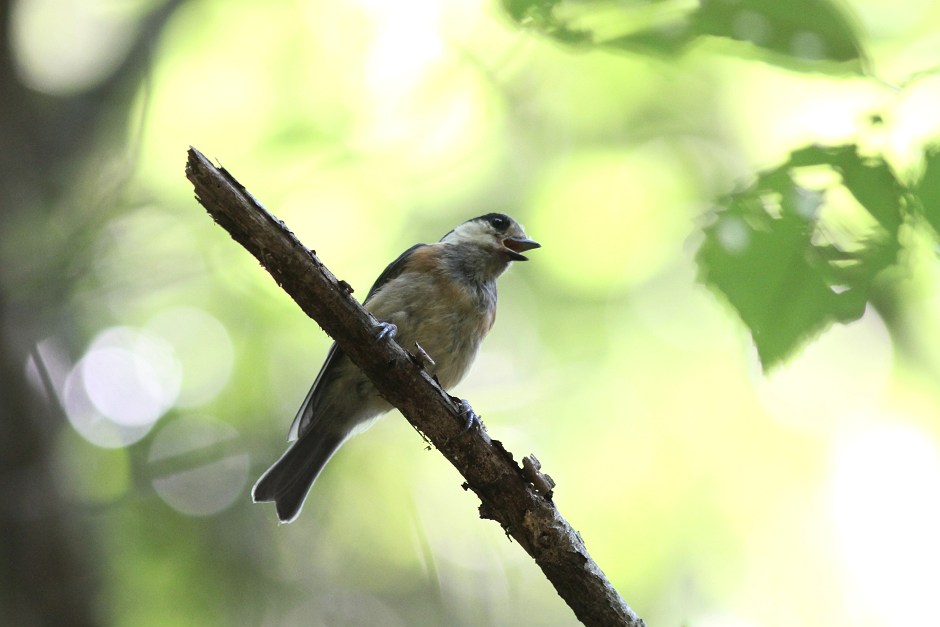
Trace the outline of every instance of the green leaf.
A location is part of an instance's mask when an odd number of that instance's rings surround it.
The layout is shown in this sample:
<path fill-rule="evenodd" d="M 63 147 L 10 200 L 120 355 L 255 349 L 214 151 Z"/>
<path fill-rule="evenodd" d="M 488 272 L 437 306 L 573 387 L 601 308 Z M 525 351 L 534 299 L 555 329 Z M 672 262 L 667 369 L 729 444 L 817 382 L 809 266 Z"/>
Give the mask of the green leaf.
<path fill-rule="evenodd" d="M 856 61 L 861 59 L 862 51 L 853 21 L 835 3 L 818 0 L 790 0 L 784 3 L 777 0 L 705 0 L 696 16 L 696 28 L 699 33 L 741 41 L 747 41 L 759 47 L 783 56 L 810 62 L 826 60 L 838 62 Z"/>
<path fill-rule="evenodd" d="M 859 318 L 864 312 L 876 275 L 897 261 L 903 190 L 883 160 L 860 158 L 854 146 L 829 148 L 811 147 L 795 152 L 784 166 L 760 175 L 753 187 L 721 198 L 697 256 L 701 281 L 724 296 L 750 330 L 763 365 L 767 370 L 793 354 L 800 346 L 834 322 L 848 322 Z M 848 195 L 835 193 L 840 187 L 850 192 L 859 202 L 847 202 Z"/>
<path fill-rule="evenodd" d="M 926 168 L 914 191 L 919 201 L 920 208 L 924 216 L 936 234 L 940 236 L 940 146 L 932 146 L 926 152 Z"/>
<path fill-rule="evenodd" d="M 679 54 L 697 38 L 698 34 L 690 24 L 678 24 L 660 31 L 652 31 L 646 30 L 613 38 L 604 42 L 604 47 L 623 50 L 655 54 L 661 56 L 670 56 Z"/>
<path fill-rule="evenodd" d="M 520 22 L 527 18 L 534 16 L 550 16 L 553 7 L 562 0 L 503 0 L 503 6 L 512 19 Z"/>
<path fill-rule="evenodd" d="M 751 44 L 733 49 L 742 54 L 762 51 L 766 60 L 785 65 L 794 65 L 822 70 L 836 63 L 843 72 L 849 63 L 861 69 L 865 60 L 854 20 L 834 2 L 825 0 L 704 0 L 700 3 L 676 0 L 612 2 L 608 0 L 577 2 L 561 0 L 504 0 L 503 5 L 508 14 L 521 25 L 527 26 L 566 43 L 589 44 L 612 49 L 640 51 L 663 55 L 676 55 L 704 36 Z"/>
<path fill-rule="evenodd" d="M 839 173 L 845 186 L 859 202 L 890 236 L 896 237 L 902 220 L 902 206 L 906 191 L 885 161 L 880 158 L 867 158 L 860 155 L 854 145 L 832 147 L 810 146 L 791 153 L 788 167 L 830 166 Z"/>

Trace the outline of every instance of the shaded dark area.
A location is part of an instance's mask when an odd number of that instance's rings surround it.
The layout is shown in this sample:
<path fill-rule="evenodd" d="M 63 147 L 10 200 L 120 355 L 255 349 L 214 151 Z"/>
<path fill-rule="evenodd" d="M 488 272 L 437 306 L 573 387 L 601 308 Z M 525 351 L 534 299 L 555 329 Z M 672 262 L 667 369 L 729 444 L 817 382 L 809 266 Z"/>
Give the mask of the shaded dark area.
<path fill-rule="evenodd" d="M 55 461 L 51 446 L 55 430 L 61 427 L 61 418 L 45 399 L 38 398 L 25 380 L 23 366 L 27 357 L 4 342 L 0 372 L 2 402 L 0 407 L 0 533 L 5 539 L 0 548 L 0 610 L 11 625 L 49 625 L 60 624 L 91 625 L 100 624 L 96 603 L 101 587 L 93 531 L 72 515 L 70 505 L 55 485 L 52 468 Z M 0 306 L 0 315 L 8 310 Z"/>
<path fill-rule="evenodd" d="M 97 532 L 83 516 L 76 516 L 73 506 L 55 481 L 56 467 L 55 436 L 66 423 L 51 386 L 44 393 L 26 381 L 26 366 L 31 360 L 38 375 L 44 371 L 37 343 L 52 333 L 68 336 L 71 327 L 70 300 L 75 281 L 88 271 L 93 252 L 81 244 L 94 225 L 77 224 L 68 216 L 74 209 L 74 174 L 87 157 L 102 149 L 100 135 L 103 125 L 126 115 L 132 98 L 147 72 L 151 48 L 178 2 L 166 2 L 141 23 L 135 43 L 112 75 L 89 91 L 70 97 L 53 97 L 30 90 L 18 77 L 9 38 L 13 1 L 0 3 L 0 157 L 0 233 L 21 232 L 24 228 L 35 229 L 31 239 L 41 243 L 43 254 L 24 259 L 6 254 L 0 274 L 0 532 L 0 613 L 10 625 L 93 625 L 108 622 L 101 609 L 102 578 Z M 88 215 L 89 219 L 104 221 L 108 215 Z M 16 243 L 6 242 L 7 249 L 16 249 Z"/>

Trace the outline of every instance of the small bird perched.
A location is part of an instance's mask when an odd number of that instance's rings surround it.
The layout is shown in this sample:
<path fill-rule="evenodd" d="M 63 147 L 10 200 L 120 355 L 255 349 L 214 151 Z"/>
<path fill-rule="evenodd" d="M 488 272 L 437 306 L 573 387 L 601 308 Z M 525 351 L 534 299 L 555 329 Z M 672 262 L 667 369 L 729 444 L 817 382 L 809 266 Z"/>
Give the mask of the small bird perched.
<path fill-rule="evenodd" d="M 446 390 L 456 385 L 467 372 L 495 318 L 497 298 L 496 280 L 513 261 L 525 261 L 524 252 L 541 246 L 527 237 L 521 225 L 505 214 L 491 213 L 464 222 L 434 244 L 418 244 L 405 251 L 382 272 L 367 295 L 363 305 L 381 324 L 378 340 L 393 335 L 403 347 L 419 346 L 430 358 L 426 366 Z M 251 492 L 254 502 L 275 502 L 279 520 L 286 523 L 295 520 L 313 483 L 330 458 L 355 429 L 393 408 L 335 343 L 329 349 L 326 360 L 291 425 L 289 435 L 290 447 L 260 478 Z"/>

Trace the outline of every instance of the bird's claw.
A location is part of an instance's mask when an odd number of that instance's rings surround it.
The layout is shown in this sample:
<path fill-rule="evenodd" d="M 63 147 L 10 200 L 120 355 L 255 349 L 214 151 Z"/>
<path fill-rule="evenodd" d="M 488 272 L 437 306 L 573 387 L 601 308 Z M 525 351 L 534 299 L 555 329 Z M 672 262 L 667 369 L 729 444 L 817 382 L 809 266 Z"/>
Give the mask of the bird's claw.
<path fill-rule="evenodd" d="M 463 399 L 456 399 L 459 409 L 459 415 L 465 419 L 464 432 L 468 431 L 475 425 L 482 428 L 482 422 L 480 418 L 473 409 L 467 400 Z"/>
<path fill-rule="evenodd" d="M 377 334 L 377 341 L 380 341 L 386 338 L 394 338 L 397 334 L 398 328 L 394 323 L 378 321 L 377 324 L 380 328 Z"/>

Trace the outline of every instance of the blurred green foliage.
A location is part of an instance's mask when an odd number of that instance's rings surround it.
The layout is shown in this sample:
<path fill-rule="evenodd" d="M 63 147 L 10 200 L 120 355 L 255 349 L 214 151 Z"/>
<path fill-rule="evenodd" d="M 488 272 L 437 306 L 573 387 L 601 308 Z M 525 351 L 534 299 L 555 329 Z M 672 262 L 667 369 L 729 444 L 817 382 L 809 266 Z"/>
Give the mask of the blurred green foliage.
<path fill-rule="evenodd" d="M 705 231 L 707 237 L 697 257 L 701 279 L 725 296 L 749 329 L 765 368 L 773 368 L 834 321 L 851 322 L 863 316 L 876 276 L 897 263 L 901 248 L 900 225 L 917 217 L 911 209 L 939 206 L 931 198 L 919 199 L 911 195 L 930 195 L 936 174 L 929 170 L 935 158 L 928 154 L 928 169 L 912 191 L 897 179 L 889 164 L 878 154 L 862 160 L 855 145 L 845 146 L 808 146 L 793 153 L 785 165 L 762 173 L 750 188 L 720 198 L 714 224 Z M 504 0 L 506 11 L 519 23 L 567 44 L 677 54 L 705 35 L 747 42 L 774 54 L 766 59 L 786 65 L 805 61 L 804 70 L 847 69 L 831 63 L 856 62 L 856 71 L 862 70 L 865 60 L 854 22 L 839 4 L 812 0 L 784 4 L 759 0 L 710 0 L 701 4 L 667 1 L 650 3 L 568 2 L 561 0 Z M 827 168 L 838 174 L 838 181 L 859 203 L 853 212 L 864 211 L 877 221 L 867 233 L 846 233 L 865 221 L 863 216 L 842 215 L 839 225 L 825 218 L 824 205 L 840 202 L 822 189 L 803 187 L 795 178 L 801 170 Z M 628 34 L 611 35 L 611 24 L 638 29 Z M 929 220 L 932 209 L 923 213 Z"/>
<path fill-rule="evenodd" d="M 702 279 L 725 296 L 749 328 L 765 368 L 776 365 L 833 322 L 850 322 L 861 318 L 872 295 L 873 286 L 880 273 L 899 261 L 901 222 L 910 217 L 904 209 L 912 206 L 910 195 L 881 158 L 860 158 L 855 145 L 832 148 L 808 147 L 795 152 L 783 166 L 760 175 L 752 187 L 719 200 L 713 224 L 705 229 L 706 237 L 697 257 Z M 856 203 L 845 203 L 845 197 L 835 198 L 834 186 L 850 192 Z M 801 185 L 801 174 L 811 180 Z M 843 201 L 841 207 L 829 206 Z"/>
<path fill-rule="evenodd" d="M 922 214 L 924 218 L 933 230 L 936 236 L 940 237 L 940 146 L 930 146 L 927 151 L 925 157 L 925 167 L 914 189 L 913 201 L 917 203 L 917 208 Z"/>
<path fill-rule="evenodd" d="M 521 26 L 529 27 L 566 44 L 595 45 L 610 49 L 673 55 L 683 52 L 702 37 L 713 37 L 738 42 L 746 42 L 770 54 L 770 58 L 780 63 L 790 64 L 801 61 L 830 64 L 851 63 L 860 70 L 866 57 L 858 37 L 858 27 L 840 3 L 823 0 L 796 0 L 784 3 L 762 0 L 657 0 L 650 2 L 617 2 L 610 0 L 573 1 L 567 0 L 502 0 L 506 11 Z"/>

